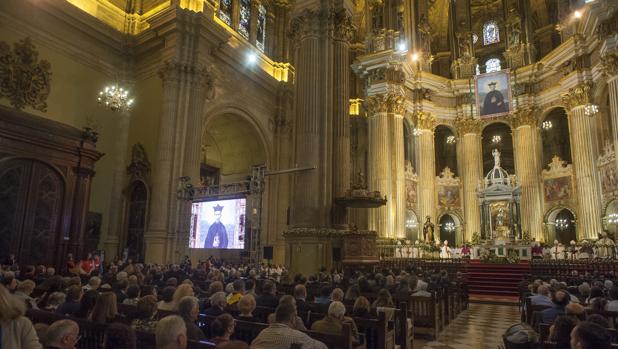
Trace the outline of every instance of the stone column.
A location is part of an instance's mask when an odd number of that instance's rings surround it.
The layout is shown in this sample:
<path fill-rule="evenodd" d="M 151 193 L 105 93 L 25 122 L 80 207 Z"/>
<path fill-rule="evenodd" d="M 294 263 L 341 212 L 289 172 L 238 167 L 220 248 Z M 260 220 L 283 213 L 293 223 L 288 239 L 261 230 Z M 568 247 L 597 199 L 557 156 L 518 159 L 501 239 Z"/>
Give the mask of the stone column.
<path fill-rule="evenodd" d="M 350 186 L 351 177 L 350 136 L 349 96 L 350 92 L 350 70 L 349 59 L 350 41 L 352 37 L 352 27 L 349 18 L 343 10 L 336 13 L 334 21 L 333 42 L 333 131 L 333 156 L 332 160 L 333 168 L 333 198 L 344 197 Z M 333 205 L 333 225 L 337 227 L 346 228 L 348 224 L 348 210 L 344 207 Z"/>
<path fill-rule="evenodd" d="M 602 231 L 601 216 L 601 200 L 598 175 L 596 164 L 597 157 L 594 150 L 595 135 L 593 131 L 592 118 L 585 115 L 584 109 L 586 104 L 590 102 L 589 96 L 591 85 L 587 84 L 582 84 L 570 89 L 562 95 L 563 104 L 567 107 L 569 118 L 569 127 L 571 135 L 571 142 L 577 187 L 578 214 L 577 231 L 578 239 L 597 239 L 598 235 Z"/>
<path fill-rule="evenodd" d="M 522 232 L 529 232 L 531 238 L 535 238 L 538 242 L 543 240 L 543 209 L 540 184 L 539 180 L 542 168 L 539 163 L 538 137 L 536 111 L 532 108 L 521 108 L 514 113 L 512 119 L 514 134 L 513 140 L 514 144 L 515 168 L 517 178 L 521 188 L 521 222 Z"/>
<path fill-rule="evenodd" d="M 325 118 L 320 109 L 322 100 L 321 96 L 323 92 L 319 83 L 318 77 L 323 69 L 321 55 L 322 51 L 320 39 L 320 20 L 321 10 L 316 10 L 306 10 L 294 19 L 292 25 L 292 30 L 296 44 L 296 82 L 296 114 L 295 127 L 296 135 L 295 160 L 298 167 L 317 167 L 313 170 L 300 172 L 295 175 L 293 198 L 290 213 L 290 222 L 293 227 L 317 227 L 326 225 L 325 203 L 323 202 L 322 173 L 324 165 L 321 161 L 321 149 L 323 145 L 321 121 Z"/>
<path fill-rule="evenodd" d="M 610 115 L 612 127 L 612 138 L 614 150 L 618 152 L 618 51 L 613 51 L 612 53 L 604 55 L 602 59 L 604 75 L 606 76 L 609 91 L 610 107 Z M 616 158 L 616 165 L 618 168 L 618 155 Z"/>
<path fill-rule="evenodd" d="M 128 111 L 124 111 L 114 116 L 118 118 L 118 124 L 117 133 L 113 136 L 116 140 L 114 152 L 116 155 L 112 183 L 110 190 L 111 195 L 109 209 L 109 216 L 107 237 L 105 244 L 106 258 L 113 260 L 119 253 L 120 238 L 122 227 L 123 210 L 125 209 L 123 192 L 126 185 L 126 175 L 127 161 L 130 114 Z"/>
<path fill-rule="evenodd" d="M 430 217 L 437 228 L 436 215 L 436 195 L 435 180 L 436 176 L 435 163 L 435 155 L 434 132 L 436 121 L 434 116 L 425 112 L 417 111 L 414 116 L 414 121 L 415 127 L 420 132 L 419 137 L 419 161 L 418 165 L 419 169 L 418 184 L 418 201 L 419 215 L 418 220 L 422 230 L 422 225 L 426 221 L 426 217 Z M 436 238 L 440 235 L 436 232 L 433 236 Z"/>
<path fill-rule="evenodd" d="M 388 111 L 388 95 L 376 95 L 367 97 L 368 119 L 369 148 L 368 165 L 368 189 L 371 191 L 378 191 L 388 199 L 387 204 L 378 208 L 372 209 L 369 214 L 369 230 L 377 231 L 379 237 L 392 237 L 393 216 L 390 210 L 390 203 L 393 199 L 392 191 L 391 170 L 391 159 Z"/>
<path fill-rule="evenodd" d="M 464 241 L 471 241 L 474 233 L 480 233 L 480 209 L 476 190 L 479 182 L 482 179 L 481 142 L 480 136 L 481 132 L 481 123 L 479 119 L 469 118 L 461 118 L 456 120 L 456 125 L 461 144 L 461 160 L 460 164 L 462 172 L 461 177 L 463 185 L 464 230 Z"/>
<path fill-rule="evenodd" d="M 404 113 L 404 106 L 402 103 L 400 110 L 394 110 L 393 122 L 394 122 L 392 142 L 393 156 L 392 166 L 394 177 L 393 185 L 394 211 L 395 216 L 394 225 L 394 237 L 398 239 L 402 239 L 406 237 L 405 225 L 406 217 L 406 194 L 405 171 L 405 152 L 403 115 Z"/>
<path fill-rule="evenodd" d="M 175 143 L 174 138 L 176 131 L 178 92 L 180 80 L 180 72 L 179 65 L 174 62 L 168 62 L 159 72 L 163 85 L 163 103 L 156 158 L 153 165 L 152 192 L 149 220 L 147 230 L 144 235 L 145 249 L 145 260 L 150 263 L 164 263 L 169 219 L 170 191 L 174 179 L 172 175 Z"/>

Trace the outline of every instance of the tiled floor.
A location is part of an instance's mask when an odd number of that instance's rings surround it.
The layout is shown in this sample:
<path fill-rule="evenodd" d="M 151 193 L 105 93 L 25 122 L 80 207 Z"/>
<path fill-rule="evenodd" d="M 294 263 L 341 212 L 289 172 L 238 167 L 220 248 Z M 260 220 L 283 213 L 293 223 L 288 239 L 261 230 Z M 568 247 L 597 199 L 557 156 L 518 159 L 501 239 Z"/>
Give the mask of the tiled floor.
<path fill-rule="evenodd" d="M 430 341 L 419 339 L 414 339 L 414 349 L 496 349 L 500 346 L 503 347 L 502 334 L 512 325 L 519 323 L 520 315 L 517 306 L 479 304 L 471 303 L 468 310 L 462 313 L 450 324 L 443 330 L 435 341 Z"/>

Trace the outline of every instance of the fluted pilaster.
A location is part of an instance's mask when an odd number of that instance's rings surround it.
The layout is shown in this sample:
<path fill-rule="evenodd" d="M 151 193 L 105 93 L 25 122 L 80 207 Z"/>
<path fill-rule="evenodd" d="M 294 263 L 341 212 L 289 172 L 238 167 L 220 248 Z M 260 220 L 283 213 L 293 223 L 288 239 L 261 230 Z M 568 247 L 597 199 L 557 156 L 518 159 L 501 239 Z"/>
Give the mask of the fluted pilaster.
<path fill-rule="evenodd" d="M 403 111 L 400 113 L 395 113 L 393 120 L 394 124 L 393 131 L 393 161 L 392 165 L 394 176 L 393 190 L 394 202 L 395 226 L 394 237 L 401 239 L 406 237 L 405 227 L 406 213 L 406 194 L 405 171 L 405 159 L 404 148 L 405 150 L 404 136 Z"/>
<path fill-rule="evenodd" d="M 577 187 L 577 197 L 579 206 L 577 228 L 578 239 L 596 239 L 602 228 L 601 221 L 601 200 L 595 153 L 593 144 L 595 137 L 591 118 L 585 115 L 584 107 L 589 101 L 590 85 L 583 84 L 570 89 L 568 93 L 562 95 L 563 102 L 569 111 L 569 122 Z"/>
<path fill-rule="evenodd" d="M 471 241 L 472 236 L 475 232 L 480 234 L 480 209 L 476 190 L 479 182 L 482 178 L 481 145 L 480 138 L 481 124 L 480 120 L 471 118 L 463 118 L 455 120 L 458 133 L 460 137 L 462 149 L 462 162 L 461 162 L 463 189 L 464 225 L 464 236 L 463 241 Z"/>
<path fill-rule="evenodd" d="M 300 172 L 295 175 L 294 191 L 291 209 L 291 225 L 297 227 L 326 226 L 325 204 L 322 200 L 321 176 L 320 172 L 324 166 L 321 162 L 320 149 L 322 145 L 320 131 L 320 121 L 324 116 L 320 113 L 321 91 L 319 81 L 315 78 L 320 75 L 321 68 L 320 21 L 320 11 L 315 11 L 306 10 L 294 19 L 292 25 L 292 31 L 293 39 L 296 44 L 296 99 L 296 152 L 295 157 L 298 167 L 317 167 L 316 170 Z"/>
<path fill-rule="evenodd" d="M 350 41 L 352 37 L 352 28 L 349 17 L 342 10 L 334 15 L 333 46 L 333 158 L 333 194 L 335 198 L 344 196 L 346 192 L 350 187 L 351 176 L 350 141 L 350 121 L 349 110 L 350 76 L 349 59 Z M 337 226 L 346 227 L 348 223 L 347 209 L 334 204 L 333 224 Z"/>
<path fill-rule="evenodd" d="M 515 166 L 516 173 L 521 189 L 521 219 L 522 231 L 528 231 L 531 237 L 540 242 L 543 238 L 543 210 L 539 177 L 541 169 L 538 157 L 539 149 L 537 149 L 538 139 L 536 112 L 533 108 L 523 108 L 516 111 L 513 116 L 512 121 L 514 132 L 514 144 Z"/>
<path fill-rule="evenodd" d="M 612 140 L 615 151 L 618 151 L 618 52 L 615 51 L 602 57 L 603 69 L 604 74 L 607 80 L 609 90 L 610 110 L 610 115 L 612 127 Z M 616 157 L 616 165 L 618 168 L 618 157 Z"/>
<path fill-rule="evenodd" d="M 419 222 L 424 222 L 427 216 L 431 218 L 432 222 L 436 223 L 436 196 L 435 179 L 436 175 L 435 164 L 435 155 L 434 132 L 436 124 L 435 117 L 428 113 L 422 112 L 416 112 L 414 116 L 414 123 L 416 128 L 420 131 L 419 138 L 419 179 L 418 184 L 419 206 Z M 434 234 L 438 240 L 439 234 Z"/>

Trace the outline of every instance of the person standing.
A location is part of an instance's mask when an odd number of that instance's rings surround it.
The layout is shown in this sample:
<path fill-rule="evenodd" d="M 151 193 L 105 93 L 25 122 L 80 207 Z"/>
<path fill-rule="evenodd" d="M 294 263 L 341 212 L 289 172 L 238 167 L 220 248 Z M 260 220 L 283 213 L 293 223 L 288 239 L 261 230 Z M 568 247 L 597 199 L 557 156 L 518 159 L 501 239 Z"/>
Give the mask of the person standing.
<path fill-rule="evenodd" d="M 224 207 L 217 204 L 214 208 L 214 212 L 215 222 L 209 227 L 205 242 L 205 248 L 227 248 L 228 243 L 227 232 L 225 227 L 220 221 L 222 213 Z"/>

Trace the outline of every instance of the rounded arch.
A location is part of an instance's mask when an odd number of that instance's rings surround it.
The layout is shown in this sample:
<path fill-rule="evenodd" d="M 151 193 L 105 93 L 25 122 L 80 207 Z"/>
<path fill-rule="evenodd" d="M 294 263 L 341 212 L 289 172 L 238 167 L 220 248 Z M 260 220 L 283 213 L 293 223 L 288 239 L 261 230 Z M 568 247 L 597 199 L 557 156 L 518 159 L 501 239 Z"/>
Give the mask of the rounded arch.
<path fill-rule="evenodd" d="M 450 246 L 454 246 L 459 245 L 463 243 L 463 238 L 462 234 L 463 230 L 463 221 L 462 217 L 458 212 L 454 211 L 444 211 L 439 214 L 437 222 L 438 222 L 440 235 L 439 239 L 441 243 L 445 240 L 449 243 Z M 450 231 L 445 230 L 446 224 L 450 222 L 453 223 L 454 230 Z"/>
<path fill-rule="evenodd" d="M 123 245 L 127 250 L 127 255 L 137 262 L 144 262 L 144 237 L 145 229 L 147 225 L 150 199 L 150 188 L 144 180 L 138 178 L 132 180 L 125 191 L 126 209 L 125 213 L 126 219 L 124 226 Z"/>
<path fill-rule="evenodd" d="M 563 160 L 572 163 L 569 124 L 567 113 L 565 108 L 561 106 L 557 106 L 546 109 L 542 114 L 542 117 L 538 120 L 541 131 L 542 155 L 542 167 L 545 168 L 552 160 L 553 156 L 558 156 Z"/>
<path fill-rule="evenodd" d="M 48 167 L 54 171 L 55 173 L 59 175 L 62 180 L 64 185 L 67 186 L 67 177 L 55 164 L 51 163 L 36 158 L 28 157 L 16 156 L 12 156 L 6 158 L 0 159 L 0 169 L 4 168 L 5 164 L 11 161 L 23 160 L 36 162 Z M 5 171 L 0 170 L 0 176 Z"/>
<path fill-rule="evenodd" d="M 568 244 L 572 240 L 577 240 L 577 217 L 574 209 L 565 205 L 557 205 L 548 209 L 544 215 L 545 237 L 545 241 L 550 243 L 556 240 L 564 244 Z M 570 227 L 563 232 L 561 232 L 556 229 L 556 219 L 566 219 Z"/>
<path fill-rule="evenodd" d="M 250 173 L 251 166 L 264 164 L 268 167 L 272 163 L 271 154 L 270 135 L 256 117 L 246 110 L 235 106 L 227 106 L 214 109 L 207 114 L 203 123 L 202 136 L 202 152 L 203 150 L 201 177 L 210 178 L 217 183 L 234 182 L 245 179 Z"/>
<path fill-rule="evenodd" d="M 446 167 L 449 167 L 456 177 L 458 174 L 457 149 L 456 134 L 449 125 L 439 124 L 434 131 L 434 140 L 435 166 L 436 176 L 439 176 Z"/>
<path fill-rule="evenodd" d="M 500 120 L 492 120 L 484 125 L 481 134 L 482 155 L 483 167 L 483 174 L 487 174 L 494 166 L 494 158 L 492 154 L 494 149 L 498 149 L 501 154 L 501 167 L 510 174 L 515 174 L 514 154 L 512 134 L 512 128 L 507 122 Z"/>

